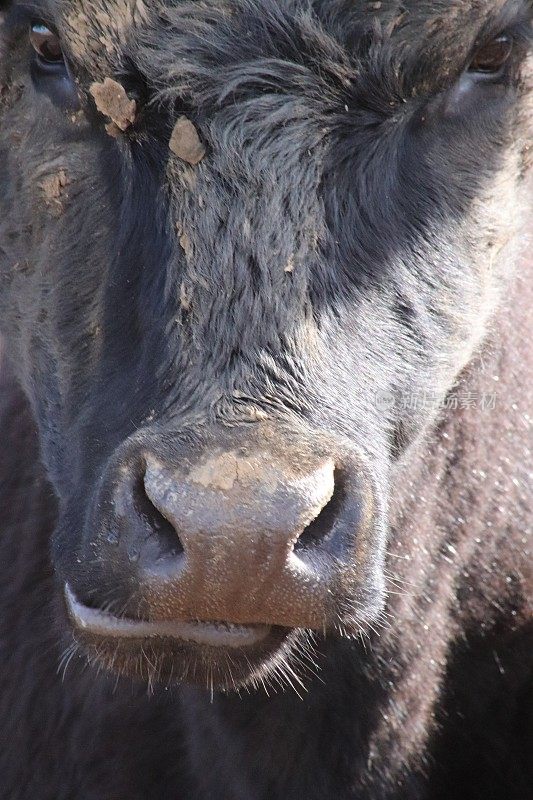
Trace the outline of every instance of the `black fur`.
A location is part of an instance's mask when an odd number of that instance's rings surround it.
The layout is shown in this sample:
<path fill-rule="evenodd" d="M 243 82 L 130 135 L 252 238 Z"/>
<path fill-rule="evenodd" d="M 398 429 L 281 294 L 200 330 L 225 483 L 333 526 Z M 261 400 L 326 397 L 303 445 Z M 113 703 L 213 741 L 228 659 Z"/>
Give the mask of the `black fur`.
<path fill-rule="evenodd" d="M 527 217 L 531 4 L 522 0 L 381 2 L 240 0 L 148 3 L 125 0 L 44 1 L 0 6 L 0 321 L 10 367 L 3 366 L 0 509 L 2 522 L 0 798 L 64 799 L 365 800 L 528 800 L 533 797 L 532 740 L 531 413 L 531 264 L 518 258 Z M 387 515 L 387 538 L 374 544 L 376 570 L 386 549 L 387 612 L 352 640 L 331 629 L 314 642 L 312 656 L 295 650 L 289 663 L 296 690 L 254 687 L 223 696 L 188 687 L 146 687 L 100 673 L 74 650 L 60 590 L 66 578 L 109 597 L 104 566 L 81 558 L 91 540 L 87 520 L 98 481 L 116 448 L 129 437 L 176 436 L 257 423 L 262 417 L 286 427 L 349 438 L 366 454 Z M 52 90 L 32 61 L 26 33 L 32 19 L 41 19 L 60 33 L 69 67 L 61 93 Z M 108 135 L 89 95 L 90 83 L 106 77 L 120 81 L 139 105 L 135 124 L 116 138 Z M 504 32 L 514 41 L 513 55 L 499 78 L 474 77 L 467 68 L 478 48 Z M 208 152 L 193 168 L 171 155 L 168 145 L 175 118 L 182 113 L 193 121 Z M 65 109 L 65 92 L 79 104 L 79 112 Z"/>

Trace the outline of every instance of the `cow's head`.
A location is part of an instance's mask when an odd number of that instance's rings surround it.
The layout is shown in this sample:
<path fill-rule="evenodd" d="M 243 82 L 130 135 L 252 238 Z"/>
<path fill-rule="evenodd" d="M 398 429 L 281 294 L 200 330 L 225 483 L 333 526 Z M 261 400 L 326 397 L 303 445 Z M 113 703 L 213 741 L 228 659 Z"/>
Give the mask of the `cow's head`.
<path fill-rule="evenodd" d="M 435 416 L 434 411 L 480 342 L 514 260 L 527 136 L 525 107 L 531 3 L 520 0 L 434 2 L 374 3 L 334 0 L 156 0 L 40 0 L 3 7 L 0 52 L 0 320 L 39 427 L 43 458 L 60 502 L 60 517 L 51 550 L 76 640 L 94 657 L 125 672 L 169 680 L 212 680 L 217 687 L 246 681 L 269 669 L 305 630 L 353 634 L 378 616 L 384 600 L 383 562 L 394 465 Z M 407 398 L 433 398 L 414 411 Z"/>

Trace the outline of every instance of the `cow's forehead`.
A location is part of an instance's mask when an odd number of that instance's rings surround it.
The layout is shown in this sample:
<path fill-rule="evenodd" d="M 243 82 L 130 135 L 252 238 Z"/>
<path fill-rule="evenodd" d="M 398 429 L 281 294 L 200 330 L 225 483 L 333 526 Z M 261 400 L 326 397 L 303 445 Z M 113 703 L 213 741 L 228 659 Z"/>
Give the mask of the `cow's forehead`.
<path fill-rule="evenodd" d="M 154 48 L 159 49 L 169 46 L 167 38 L 159 39 L 160 32 L 172 26 L 178 35 L 216 35 L 219 41 L 226 33 L 229 41 L 239 26 L 239 19 L 255 15 L 258 25 L 270 26 L 282 38 L 291 35 L 291 24 L 296 30 L 304 19 L 311 20 L 311 7 L 319 28 L 329 36 L 353 43 L 358 31 L 381 30 L 399 49 L 407 43 L 413 47 L 447 47 L 460 50 L 491 20 L 505 19 L 528 7 L 528 0 L 379 0 L 259 0 L 37 0 L 36 7 L 42 6 L 44 17 L 50 16 L 65 33 L 73 56 L 97 74 L 121 63 L 124 50 L 130 50 L 137 36 L 148 35 Z M 350 31 L 354 32 L 354 39 L 349 38 Z M 173 54 L 179 58 L 179 50 Z"/>
<path fill-rule="evenodd" d="M 157 17 L 157 7 L 161 3 L 141 0 L 70 0 L 66 2 L 56 0 L 53 8 L 55 19 L 65 30 L 70 51 L 77 58 L 96 72 L 108 61 L 116 61 L 127 43 L 136 32 L 148 26 L 151 20 Z"/>

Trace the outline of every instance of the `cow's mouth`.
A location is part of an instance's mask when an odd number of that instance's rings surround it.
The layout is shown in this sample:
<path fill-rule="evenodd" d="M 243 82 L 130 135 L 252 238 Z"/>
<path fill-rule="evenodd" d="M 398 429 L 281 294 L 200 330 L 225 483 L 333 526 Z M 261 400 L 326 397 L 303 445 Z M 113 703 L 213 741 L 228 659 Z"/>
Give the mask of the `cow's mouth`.
<path fill-rule="evenodd" d="M 245 625 L 219 621 L 181 620 L 148 621 L 116 616 L 104 610 L 84 605 L 67 583 L 65 589 L 65 601 L 76 640 L 90 658 L 113 672 L 147 681 L 151 684 L 160 683 L 164 684 L 185 682 L 220 689 L 237 688 L 255 680 L 260 675 L 268 671 L 268 664 L 283 650 L 290 650 L 291 630 L 277 626 L 255 624 Z"/>
<path fill-rule="evenodd" d="M 65 590 L 65 596 L 70 617 L 76 628 L 85 633 L 103 637 L 112 637 L 116 639 L 139 639 L 164 638 L 187 642 L 203 646 L 239 648 L 254 647 L 267 638 L 271 630 L 271 625 L 245 625 L 214 621 L 185 621 L 177 620 L 149 621 L 118 617 L 106 611 L 89 607 L 81 603 L 67 583 Z"/>

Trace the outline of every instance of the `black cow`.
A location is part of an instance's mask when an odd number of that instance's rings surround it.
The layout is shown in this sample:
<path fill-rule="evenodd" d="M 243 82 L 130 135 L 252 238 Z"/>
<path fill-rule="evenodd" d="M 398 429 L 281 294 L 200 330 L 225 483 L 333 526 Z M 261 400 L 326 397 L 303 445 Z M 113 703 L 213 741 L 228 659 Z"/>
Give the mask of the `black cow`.
<path fill-rule="evenodd" d="M 532 3 L 525 0 L 36 0 L 3 3 L 0 20 L 0 323 L 6 350 L 1 397 L 0 798 L 12 800 L 528 800 L 533 797 L 533 579 L 528 537 L 531 531 L 533 375 L 531 261 L 519 260 L 527 217 Z"/>

